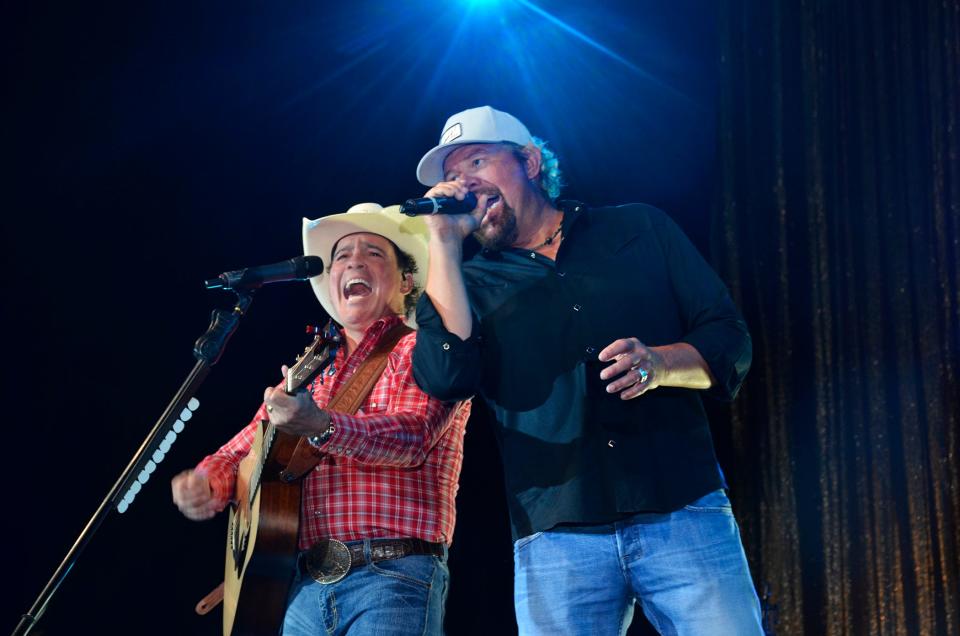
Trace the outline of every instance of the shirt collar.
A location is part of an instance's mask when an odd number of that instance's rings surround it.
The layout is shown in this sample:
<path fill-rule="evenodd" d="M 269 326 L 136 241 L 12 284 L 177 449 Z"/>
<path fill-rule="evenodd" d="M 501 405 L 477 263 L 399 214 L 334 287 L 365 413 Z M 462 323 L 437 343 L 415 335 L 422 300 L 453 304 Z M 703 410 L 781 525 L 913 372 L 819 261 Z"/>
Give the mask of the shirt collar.
<path fill-rule="evenodd" d="M 396 324 L 403 321 L 402 317 L 398 315 L 389 315 L 376 320 L 368 326 L 364 332 L 362 340 L 365 341 L 371 337 L 378 339 L 389 329 Z"/>
<path fill-rule="evenodd" d="M 379 339 L 385 332 L 399 322 L 404 322 L 404 317 L 397 315 L 389 315 L 373 321 L 365 330 L 357 346 L 371 338 L 375 340 Z M 334 323 L 338 334 L 343 335 L 343 326 Z"/>

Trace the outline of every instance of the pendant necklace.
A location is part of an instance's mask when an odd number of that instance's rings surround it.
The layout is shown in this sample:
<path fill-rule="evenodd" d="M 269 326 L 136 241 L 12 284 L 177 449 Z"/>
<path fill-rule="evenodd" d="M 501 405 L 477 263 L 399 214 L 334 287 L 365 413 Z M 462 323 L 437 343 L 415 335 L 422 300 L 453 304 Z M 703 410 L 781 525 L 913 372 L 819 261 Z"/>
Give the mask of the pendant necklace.
<path fill-rule="evenodd" d="M 541 248 L 552 244 L 554 241 L 560 234 L 562 227 L 562 217 L 561 221 L 556 230 L 552 234 L 542 242 L 534 247 L 530 248 L 533 252 Z M 562 240 L 562 237 L 559 238 Z"/>

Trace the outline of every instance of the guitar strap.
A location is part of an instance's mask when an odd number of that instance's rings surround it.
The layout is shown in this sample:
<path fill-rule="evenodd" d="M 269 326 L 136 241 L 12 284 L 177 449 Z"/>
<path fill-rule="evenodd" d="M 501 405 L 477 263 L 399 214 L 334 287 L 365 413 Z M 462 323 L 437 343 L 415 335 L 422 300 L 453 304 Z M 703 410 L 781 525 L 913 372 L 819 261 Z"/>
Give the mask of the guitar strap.
<path fill-rule="evenodd" d="M 349 415 L 355 414 L 382 374 L 387 364 L 388 356 L 402 337 L 410 333 L 413 329 L 400 322 L 382 336 L 378 344 L 323 409 Z M 321 452 L 308 443 L 306 437 L 301 437 L 286 467 L 281 473 L 281 479 L 288 483 L 300 478 L 315 467 L 323 456 Z"/>

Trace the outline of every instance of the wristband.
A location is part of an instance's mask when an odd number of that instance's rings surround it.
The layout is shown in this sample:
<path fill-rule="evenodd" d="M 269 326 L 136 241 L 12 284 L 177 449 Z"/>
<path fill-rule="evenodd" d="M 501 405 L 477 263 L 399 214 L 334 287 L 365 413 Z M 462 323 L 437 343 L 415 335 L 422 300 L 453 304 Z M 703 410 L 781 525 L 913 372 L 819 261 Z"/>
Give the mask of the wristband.
<path fill-rule="evenodd" d="M 318 447 L 326 443 L 335 431 L 335 427 L 331 424 L 326 430 L 319 434 L 307 437 L 307 441 L 313 446 Z"/>

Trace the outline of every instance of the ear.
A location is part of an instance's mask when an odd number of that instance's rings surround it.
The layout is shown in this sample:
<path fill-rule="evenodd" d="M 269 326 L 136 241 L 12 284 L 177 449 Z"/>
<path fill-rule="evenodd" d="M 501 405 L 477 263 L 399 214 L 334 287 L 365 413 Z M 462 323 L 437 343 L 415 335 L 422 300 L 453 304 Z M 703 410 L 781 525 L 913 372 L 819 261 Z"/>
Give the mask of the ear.
<path fill-rule="evenodd" d="M 531 180 L 535 180 L 539 178 L 542 166 L 542 154 L 540 148 L 530 142 L 522 149 L 527 158 L 524 167 L 527 178 Z"/>
<path fill-rule="evenodd" d="M 408 273 L 402 274 L 401 285 L 400 290 L 403 295 L 407 295 L 413 290 L 414 286 L 414 282 L 412 274 Z"/>

